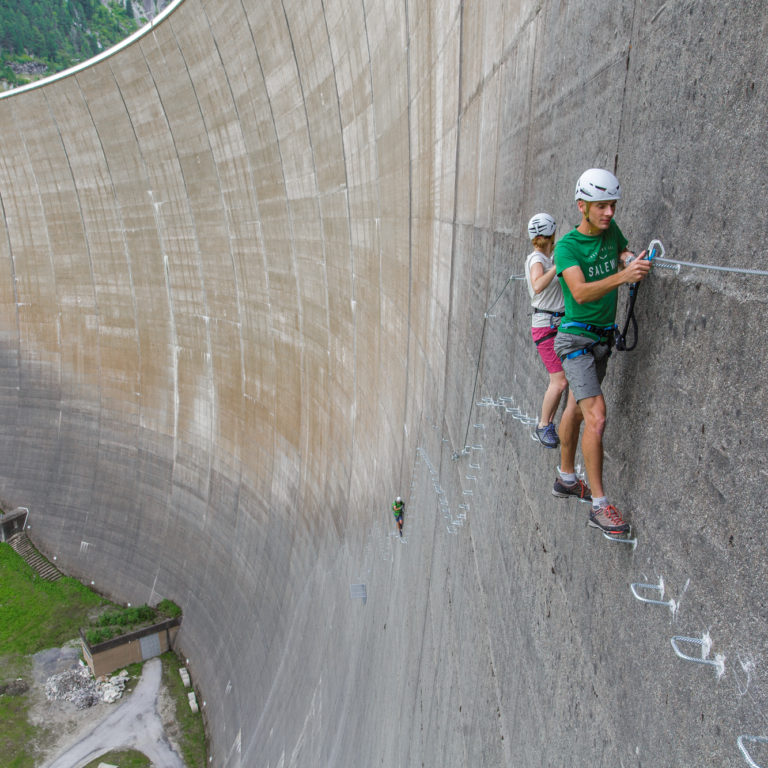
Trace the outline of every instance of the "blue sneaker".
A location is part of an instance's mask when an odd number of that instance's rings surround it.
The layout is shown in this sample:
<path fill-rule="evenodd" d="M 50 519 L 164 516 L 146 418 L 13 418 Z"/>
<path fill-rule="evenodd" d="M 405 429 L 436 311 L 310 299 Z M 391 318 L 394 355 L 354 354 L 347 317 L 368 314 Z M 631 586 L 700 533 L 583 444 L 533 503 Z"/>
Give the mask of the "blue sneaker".
<path fill-rule="evenodd" d="M 554 449 L 558 447 L 560 442 L 557 432 L 553 423 L 551 422 L 543 427 L 536 427 L 535 431 L 538 439 L 542 445 L 548 448 Z"/>

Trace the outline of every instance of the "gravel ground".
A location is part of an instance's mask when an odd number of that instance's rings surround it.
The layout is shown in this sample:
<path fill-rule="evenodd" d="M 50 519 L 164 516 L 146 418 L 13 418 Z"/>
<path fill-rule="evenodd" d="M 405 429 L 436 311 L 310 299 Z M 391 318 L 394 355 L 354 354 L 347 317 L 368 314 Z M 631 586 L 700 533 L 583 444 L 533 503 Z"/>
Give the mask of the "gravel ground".
<path fill-rule="evenodd" d="M 40 729 L 41 740 L 34 748 L 42 757 L 36 762 L 46 768 L 79 768 L 105 752 L 117 748 L 134 748 L 146 754 L 154 764 L 170 768 L 185 768 L 177 746 L 167 737 L 165 726 L 174 720 L 173 705 L 169 697 L 162 695 L 164 689 L 161 683 L 161 663 L 159 659 L 149 660 L 144 666 L 142 676 L 133 692 L 112 703 L 105 703 L 89 674 L 81 676 L 78 647 L 56 648 L 35 655 L 33 671 L 33 701 L 29 713 L 30 722 Z"/>

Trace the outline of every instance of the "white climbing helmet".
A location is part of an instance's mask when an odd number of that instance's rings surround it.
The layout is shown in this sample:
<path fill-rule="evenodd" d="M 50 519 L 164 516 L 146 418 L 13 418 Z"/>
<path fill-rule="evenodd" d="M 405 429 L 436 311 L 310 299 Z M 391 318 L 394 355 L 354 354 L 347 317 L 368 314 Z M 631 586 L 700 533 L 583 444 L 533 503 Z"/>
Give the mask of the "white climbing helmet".
<path fill-rule="evenodd" d="M 584 172 L 580 177 L 576 185 L 575 200 L 584 200 L 588 202 L 599 201 L 620 200 L 621 194 L 619 181 L 614 174 L 606 170 L 598 168 L 593 168 Z"/>
<path fill-rule="evenodd" d="M 538 213 L 531 218 L 528 223 L 528 231 L 530 239 L 540 236 L 548 237 L 554 234 L 556 230 L 556 223 L 553 217 L 546 213 Z"/>

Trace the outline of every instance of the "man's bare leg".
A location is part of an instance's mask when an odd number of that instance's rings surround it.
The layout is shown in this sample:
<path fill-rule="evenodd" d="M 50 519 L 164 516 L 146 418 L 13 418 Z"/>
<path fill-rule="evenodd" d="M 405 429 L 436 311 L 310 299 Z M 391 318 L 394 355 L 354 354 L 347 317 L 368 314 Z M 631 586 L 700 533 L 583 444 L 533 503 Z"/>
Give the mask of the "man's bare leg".
<path fill-rule="evenodd" d="M 584 420 L 584 433 L 582 439 L 582 451 L 584 458 L 588 482 L 593 498 L 599 498 L 605 496 L 602 482 L 603 456 L 603 448 L 602 439 L 605 427 L 606 415 L 606 405 L 602 395 L 583 399 L 578 404 Z M 561 427 L 561 444 L 563 440 Z M 562 471 L 567 471 L 564 466 Z"/>
<path fill-rule="evenodd" d="M 568 395 L 566 406 L 560 421 L 559 430 L 561 456 L 560 471 L 567 474 L 575 473 L 575 457 L 583 415 L 571 391 Z"/>

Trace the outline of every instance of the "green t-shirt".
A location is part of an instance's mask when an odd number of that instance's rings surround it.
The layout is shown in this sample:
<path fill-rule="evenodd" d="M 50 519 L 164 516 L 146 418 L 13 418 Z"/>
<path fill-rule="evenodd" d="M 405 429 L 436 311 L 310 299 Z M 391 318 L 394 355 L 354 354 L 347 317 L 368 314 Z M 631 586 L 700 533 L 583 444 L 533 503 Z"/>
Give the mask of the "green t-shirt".
<path fill-rule="evenodd" d="M 595 282 L 616 273 L 619 265 L 619 256 L 626 248 L 628 242 L 613 219 L 608 229 L 598 236 L 587 236 L 574 229 L 567 233 L 555 244 L 554 257 L 558 277 L 563 291 L 565 306 L 565 314 L 560 325 L 561 332 L 586 335 L 590 335 L 580 328 L 563 328 L 566 323 L 575 321 L 600 327 L 607 327 L 615 324 L 618 290 L 614 289 L 598 300 L 581 304 L 576 302 L 562 275 L 563 271 L 572 266 L 580 266 L 586 282 Z"/>

